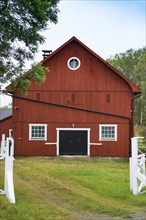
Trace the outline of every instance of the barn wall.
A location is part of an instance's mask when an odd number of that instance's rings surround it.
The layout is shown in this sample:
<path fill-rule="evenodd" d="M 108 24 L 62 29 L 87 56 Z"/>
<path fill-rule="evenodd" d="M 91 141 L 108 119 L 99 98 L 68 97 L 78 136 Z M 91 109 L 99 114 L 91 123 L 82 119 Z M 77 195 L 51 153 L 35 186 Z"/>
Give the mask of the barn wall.
<path fill-rule="evenodd" d="M 58 122 L 66 120 L 69 121 L 73 120 L 78 120 L 85 115 L 83 112 L 78 112 L 78 117 L 73 112 L 74 111 L 68 111 L 64 108 L 59 107 L 47 104 L 42 104 L 41 101 L 46 102 L 50 102 L 55 104 L 59 104 L 69 106 L 81 108 L 88 110 L 92 110 L 96 111 L 105 112 L 112 114 L 123 115 L 121 116 L 131 117 L 131 104 L 132 94 L 129 92 L 86 92 L 57 92 L 47 91 L 49 92 L 41 92 L 40 103 L 34 102 L 30 102 L 29 100 L 15 99 L 15 103 L 16 103 L 14 107 L 18 107 L 20 109 L 14 109 L 14 120 L 25 121 L 34 121 L 38 119 L 45 122 L 47 120 L 58 121 Z M 35 92 L 30 92 L 28 96 L 35 100 L 37 95 Z M 87 120 L 85 117 L 83 120 Z M 30 104 L 31 106 L 31 112 L 30 109 Z M 64 112 L 66 113 L 64 116 Z M 75 115 L 75 119 L 74 119 L 74 115 Z M 90 117 L 89 115 L 86 117 Z"/>
<path fill-rule="evenodd" d="M 30 105 L 33 112 L 37 108 L 37 115 L 34 117 L 33 113 L 29 115 L 29 117 L 26 116 L 24 111 L 20 113 L 20 117 L 16 114 L 19 114 L 19 110 L 21 111 L 21 108 L 15 113 L 15 125 L 13 129 L 13 132 L 15 140 L 15 154 L 20 156 L 21 155 L 27 156 L 31 155 L 35 156 L 37 155 L 44 156 L 44 155 L 48 156 L 52 156 L 56 155 L 56 146 L 54 145 L 48 146 L 50 145 L 45 145 L 46 142 L 53 143 L 57 142 L 57 133 L 56 128 L 91 128 L 91 132 L 90 136 L 91 136 L 90 142 L 95 143 L 99 143 L 99 124 L 118 124 L 118 142 L 102 142 L 102 147 L 92 146 L 91 149 L 91 156 L 128 156 L 129 150 L 129 120 L 117 117 L 107 116 L 94 113 L 84 112 L 78 110 L 66 109 L 59 107 L 44 105 L 41 111 L 38 103 L 34 103 Z M 47 130 L 47 141 L 29 141 L 29 123 L 44 123 L 48 125 Z M 48 111 L 50 116 L 47 116 L 47 112 L 46 114 L 44 113 Z M 32 109 L 33 104 L 36 106 Z M 54 111 L 56 111 L 56 115 L 55 117 Z M 41 117 L 38 115 L 41 114 Z"/>

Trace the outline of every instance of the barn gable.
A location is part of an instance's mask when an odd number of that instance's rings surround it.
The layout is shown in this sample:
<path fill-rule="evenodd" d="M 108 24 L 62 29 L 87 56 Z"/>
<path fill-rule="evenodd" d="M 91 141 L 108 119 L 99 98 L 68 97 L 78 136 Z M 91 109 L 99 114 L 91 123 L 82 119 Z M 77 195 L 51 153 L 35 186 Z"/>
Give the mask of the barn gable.
<path fill-rule="evenodd" d="M 132 82 L 126 77 L 123 75 L 107 62 L 98 55 L 93 51 L 85 45 L 75 37 L 72 37 L 72 38 L 56 50 L 50 55 L 40 62 L 44 65 L 47 66 L 48 66 L 47 64 L 50 59 L 55 55 L 59 53 L 61 53 L 61 57 L 63 52 L 64 54 L 64 48 L 68 48 L 67 53 L 70 52 L 73 54 L 71 55 L 76 57 L 81 52 L 77 49 L 81 48 L 85 51 L 89 53 L 90 54 L 88 58 L 88 60 L 87 61 L 85 56 L 84 59 L 84 60 L 86 63 L 90 62 L 90 65 L 88 65 L 84 68 L 86 69 L 88 67 L 87 71 L 89 71 L 89 72 L 95 68 L 95 62 L 97 62 L 99 63 L 98 66 L 98 68 L 100 63 L 100 65 L 104 65 L 104 68 L 108 69 L 116 74 L 120 77 L 124 79 L 131 88 L 133 92 L 133 93 L 138 94 L 140 91 L 140 89 Z M 98 79 L 98 75 L 97 73 L 97 77 Z M 98 74 L 98 71 L 97 72 Z"/>
<path fill-rule="evenodd" d="M 69 80 L 69 77 L 68 77 L 66 73 L 68 72 L 72 72 L 73 73 L 72 71 L 68 69 L 67 63 L 70 57 L 79 57 L 80 60 L 82 60 L 81 65 L 85 67 L 78 69 L 78 73 L 82 74 L 80 78 L 81 81 L 77 82 L 80 84 L 80 89 L 81 91 L 83 82 L 82 84 L 84 78 L 84 74 L 88 74 L 89 73 L 90 90 L 94 90 L 94 84 L 96 84 L 98 88 L 98 90 L 103 90 L 103 84 L 100 80 L 99 76 L 100 68 L 103 69 L 103 67 L 105 72 L 108 72 L 108 76 L 102 72 L 105 76 L 105 79 L 103 76 L 103 79 L 105 82 L 110 80 L 111 77 L 113 82 L 114 79 L 111 74 L 115 74 L 118 77 L 124 80 L 131 89 L 132 91 L 135 95 L 139 93 L 140 93 L 140 89 L 132 82 L 118 71 L 112 66 L 93 51 L 85 45 L 75 37 L 72 37 L 72 38 L 44 59 L 41 62 L 41 64 L 48 67 L 49 65 L 49 69 L 53 68 L 54 76 L 56 82 L 57 79 L 60 83 L 60 86 L 64 84 L 64 77 L 67 76 L 66 80 Z M 48 84 L 50 80 L 50 73 L 48 73 L 48 74 L 49 79 L 41 86 L 45 89 L 44 90 L 48 88 Z M 8 92 L 13 92 L 13 91 L 10 83 L 10 85 L 6 87 Z M 51 90 L 51 86 L 55 85 L 50 82 L 50 85 L 49 90 Z M 70 84 L 66 83 L 70 89 L 71 89 Z M 116 81 L 114 86 L 118 85 Z M 38 85 L 36 85 L 36 89 L 38 90 Z M 73 86 L 73 82 L 71 81 L 71 85 Z M 27 72 L 25 75 L 26 75 L 27 78 Z M 32 85 L 35 86 L 35 83 Z M 72 80 L 73 78 L 70 79 L 70 80 Z M 53 77 L 52 80 L 54 80 Z M 102 86 L 102 88 L 99 87 Z M 84 53 L 84 58 L 83 56 Z M 91 82 L 92 79 L 92 84 Z M 108 85 L 110 84 L 109 82 Z M 79 85 L 78 88 L 79 90 Z M 117 91 L 116 87 L 115 88 Z"/>

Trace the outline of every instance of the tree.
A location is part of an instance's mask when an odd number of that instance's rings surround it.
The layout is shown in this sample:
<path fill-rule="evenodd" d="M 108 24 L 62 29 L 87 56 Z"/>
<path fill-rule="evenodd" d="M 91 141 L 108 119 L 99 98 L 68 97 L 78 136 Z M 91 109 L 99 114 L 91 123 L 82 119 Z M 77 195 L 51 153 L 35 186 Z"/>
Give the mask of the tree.
<path fill-rule="evenodd" d="M 3 110 L 7 109 L 5 110 L 9 109 L 12 109 L 12 102 L 9 103 L 9 104 L 2 107 L 0 107 L 0 109 L 5 109 Z"/>
<path fill-rule="evenodd" d="M 25 60 L 33 60 L 34 55 L 37 51 L 38 45 L 44 43 L 44 38 L 41 34 L 41 31 L 46 30 L 49 22 L 57 23 L 57 17 L 58 11 L 57 5 L 60 0 L 1 0 L 0 3 L 0 63 L 0 76 L 1 82 L 5 83 L 7 81 L 13 81 L 17 77 L 24 73 L 23 69 L 25 65 Z M 42 68 L 42 73 L 43 77 L 42 82 L 44 79 L 43 72 L 47 71 Z M 34 74 L 37 73 L 37 67 L 36 69 Z M 40 66 L 38 66 L 39 72 L 40 70 Z"/>
<path fill-rule="evenodd" d="M 126 51 L 125 53 L 116 54 L 115 56 L 110 57 L 110 58 L 106 60 L 123 74 L 136 84 L 136 85 L 140 87 L 142 92 L 141 97 L 135 100 L 135 124 L 140 125 L 142 129 L 141 128 L 142 132 L 141 135 L 145 136 L 146 139 L 146 47 L 144 47 L 144 48 L 136 50 L 131 49 Z"/>
<path fill-rule="evenodd" d="M 142 93 L 140 99 L 136 100 L 137 109 L 136 113 L 138 114 L 139 112 L 139 118 L 138 118 L 140 126 L 141 126 L 142 130 L 141 135 L 145 137 L 145 143 L 146 141 L 146 50 L 145 53 L 141 54 L 141 56 L 140 56 L 138 64 L 136 65 L 134 71 L 136 75 L 139 75 L 139 84 L 142 91 Z"/>

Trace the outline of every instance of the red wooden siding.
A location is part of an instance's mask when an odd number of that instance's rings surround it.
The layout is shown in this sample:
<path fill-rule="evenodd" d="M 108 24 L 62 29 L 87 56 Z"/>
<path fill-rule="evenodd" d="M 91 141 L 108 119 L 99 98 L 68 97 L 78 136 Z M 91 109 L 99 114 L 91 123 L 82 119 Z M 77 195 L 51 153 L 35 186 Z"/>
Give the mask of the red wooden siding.
<path fill-rule="evenodd" d="M 37 91 L 40 90 L 67 91 L 124 91 L 131 91 L 130 86 L 120 77 L 112 71 L 99 60 L 90 53 L 84 50 L 81 46 L 74 42 L 70 46 L 63 49 L 63 51 L 58 52 L 55 57 L 53 57 L 43 65 L 48 66 L 50 71 L 47 75 L 47 80 L 40 86 L 34 83 L 28 90 L 33 90 Z M 81 60 L 81 66 L 78 70 L 74 71 L 70 70 L 67 65 L 68 58 L 76 56 Z"/>
<path fill-rule="evenodd" d="M 18 108 L 14 109 L 13 117 L 13 121 L 16 122 L 30 122 L 34 123 L 37 121 L 44 123 L 47 121 L 50 122 L 64 122 L 64 120 L 67 122 L 73 122 L 71 121 L 78 122 L 78 121 L 85 122 L 89 120 L 91 121 L 89 122 L 93 122 L 97 119 L 97 114 L 91 113 L 86 114 L 86 111 L 70 109 L 65 109 L 67 108 L 52 105 L 45 103 L 47 104 L 42 104 L 38 102 L 33 102 L 31 101 L 14 98 L 14 103 L 16 102 Z M 112 104 L 106 102 L 106 97 L 100 101 L 99 102 L 94 101 L 90 95 L 85 103 L 87 104 L 85 105 L 81 104 L 77 104 L 75 103 L 74 105 L 70 104 L 68 105 L 65 101 L 60 103 L 58 100 L 58 102 L 53 101 L 52 103 L 66 104 L 66 106 L 78 107 L 84 110 L 93 110 L 101 112 L 105 112 L 113 114 L 122 115 L 120 116 L 130 117 L 131 112 L 130 111 L 130 103 L 126 102 L 126 97 L 125 100 L 120 96 L 116 102 L 116 98 Z M 108 120 L 112 122 L 112 121 L 114 117 L 109 116 Z M 103 120 L 104 116 L 100 114 L 100 119 Z M 122 103 L 122 99 L 125 104 L 126 106 L 123 107 Z M 117 117 L 117 121 L 121 120 L 121 119 Z M 96 104 L 93 106 L 94 102 Z M 128 93 L 127 96 L 128 98 Z M 31 112 L 30 110 L 31 107 Z M 15 104 L 14 107 L 15 108 Z"/>
<path fill-rule="evenodd" d="M 19 105 L 19 109 L 15 110 L 13 119 L 15 122 L 14 133 L 15 137 L 16 151 L 18 155 L 56 155 L 56 146 L 54 145 L 51 146 L 45 145 L 45 142 L 56 142 L 57 139 L 56 134 L 56 128 L 72 128 L 73 126 L 76 128 L 91 128 L 91 142 L 99 143 L 99 124 L 118 124 L 118 144 L 115 142 L 102 142 L 102 147 L 92 146 L 91 149 L 91 156 L 128 156 L 129 150 L 129 134 L 129 120 L 113 116 L 107 116 L 99 114 L 81 111 L 80 110 L 68 109 L 61 107 L 51 106 L 47 104 L 40 105 L 40 103 L 36 103 L 28 101 L 18 99 L 17 104 Z M 48 124 L 47 133 L 47 141 L 28 141 L 29 137 L 29 123 L 44 123 Z M 31 106 L 31 112 L 28 114 L 30 106 Z M 27 141 L 27 144 L 24 149 L 23 145 L 24 146 Z M 18 104 L 20 100 L 21 105 Z M 25 108 L 24 112 L 23 108 Z"/>
<path fill-rule="evenodd" d="M 44 156 L 44 155 L 48 156 L 52 156 L 56 155 L 56 146 L 54 145 L 45 145 L 46 142 L 52 143 L 53 142 L 55 143 L 57 139 L 57 135 L 56 128 L 72 128 L 72 123 L 48 123 L 47 141 L 29 141 L 28 143 L 29 133 L 29 126 L 26 122 L 22 124 L 16 124 L 15 129 L 14 127 L 15 149 L 15 154 L 21 156 L 32 156 L 30 155 L 37 156 Z M 126 122 L 126 124 L 118 124 L 118 145 L 117 142 L 102 142 L 102 146 L 91 146 L 91 150 L 90 155 L 93 156 L 113 156 L 128 157 L 129 155 L 129 144 L 129 126 Z M 76 123 L 74 128 L 91 128 L 91 142 L 98 143 L 99 141 L 99 128 L 98 123 Z M 15 135 L 17 132 L 17 136 Z"/>

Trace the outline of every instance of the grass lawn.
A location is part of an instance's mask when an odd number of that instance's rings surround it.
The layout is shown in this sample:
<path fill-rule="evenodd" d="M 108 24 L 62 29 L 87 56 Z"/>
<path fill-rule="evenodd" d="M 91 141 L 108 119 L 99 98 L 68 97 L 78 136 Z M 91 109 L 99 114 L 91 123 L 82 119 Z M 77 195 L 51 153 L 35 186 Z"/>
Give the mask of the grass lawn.
<path fill-rule="evenodd" d="M 85 158 L 79 159 L 70 158 L 57 157 L 53 158 L 17 158 L 14 162 L 14 180 L 15 188 L 16 204 L 10 204 L 7 200 L 4 195 L 0 195 L 0 219 L 3 220 L 79 220 L 106 219 L 104 216 L 109 220 L 111 215 L 115 219 L 124 219 L 133 218 L 146 219 L 146 194 L 136 196 L 131 194 L 129 191 L 129 165 L 128 161 L 99 160 L 92 158 Z M 3 176 L 4 162 L 0 160 L 0 188 L 3 188 Z"/>

